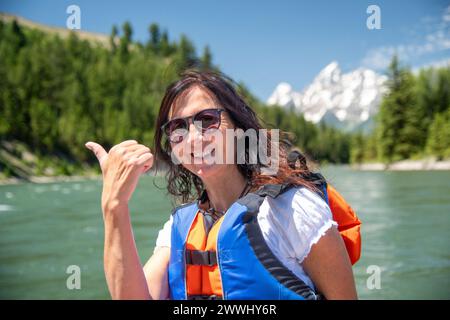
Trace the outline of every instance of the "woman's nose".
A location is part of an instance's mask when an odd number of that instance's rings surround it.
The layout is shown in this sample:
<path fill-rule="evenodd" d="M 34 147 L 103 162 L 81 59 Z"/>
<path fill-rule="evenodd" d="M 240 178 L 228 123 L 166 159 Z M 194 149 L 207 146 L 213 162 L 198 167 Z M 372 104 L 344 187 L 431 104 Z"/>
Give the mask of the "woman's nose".
<path fill-rule="evenodd" d="M 189 125 L 189 129 L 187 133 L 186 141 L 187 143 L 195 145 L 197 143 L 202 141 L 202 135 L 192 121 Z"/>

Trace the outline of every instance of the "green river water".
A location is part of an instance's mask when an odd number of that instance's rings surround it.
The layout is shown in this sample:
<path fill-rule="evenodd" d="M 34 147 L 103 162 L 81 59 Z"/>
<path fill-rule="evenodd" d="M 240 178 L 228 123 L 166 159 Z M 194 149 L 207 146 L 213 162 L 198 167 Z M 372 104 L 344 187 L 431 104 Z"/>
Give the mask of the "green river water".
<path fill-rule="evenodd" d="M 359 296 L 363 299 L 450 299 L 450 171 L 418 172 L 371 172 L 353 171 L 345 167 L 326 167 L 322 172 L 354 208 L 362 222 L 362 235 L 363 243 L 361 260 L 353 267 Z M 0 298 L 7 299 L 109 299 L 102 265 L 103 245 L 103 225 L 100 204 L 102 181 L 88 181 L 41 184 L 25 184 L 0 186 Z M 142 262 L 146 261 L 153 251 L 157 233 L 171 212 L 171 202 L 164 191 L 156 188 L 153 183 L 164 186 L 164 179 L 147 176 L 142 178 L 130 204 L 135 237 Z M 79 266 L 81 273 L 81 288 L 69 290 L 66 283 L 69 276 L 66 269 L 72 265 Z M 373 288 L 372 269 L 380 270 L 380 286 Z"/>

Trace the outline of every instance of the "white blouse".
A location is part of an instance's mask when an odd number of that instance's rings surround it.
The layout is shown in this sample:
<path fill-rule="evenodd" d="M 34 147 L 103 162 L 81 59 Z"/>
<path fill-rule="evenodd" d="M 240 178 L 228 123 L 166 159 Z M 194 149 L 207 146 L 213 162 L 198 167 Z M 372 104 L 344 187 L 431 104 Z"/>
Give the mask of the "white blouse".
<path fill-rule="evenodd" d="M 332 215 L 329 207 L 321 197 L 315 193 L 305 188 L 292 188 L 276 198 L 266 197 L 261 206 L 258 216 L 258 222 L 262 231 L 263 236 L 268 246 L 279 260 L 298 277 L 306 283 L 310 287 L 315 289 L 314 284 L 304 270 L 302 266 L 302 262 L 309 253 L 313 245 L 325 234 L 327 230 L 333 226 L 337 226 L 337 223 L 332 219 Z M 172 215 L 159 232 L 156 242 L 156 247 L 170 247 L 172 221 Z"/>

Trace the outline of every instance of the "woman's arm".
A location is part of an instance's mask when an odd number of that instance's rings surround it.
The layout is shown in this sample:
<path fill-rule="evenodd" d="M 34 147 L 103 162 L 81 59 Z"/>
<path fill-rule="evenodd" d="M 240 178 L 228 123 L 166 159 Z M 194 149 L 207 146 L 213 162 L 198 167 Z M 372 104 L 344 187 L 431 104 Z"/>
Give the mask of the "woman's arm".
<path fill-rule="evenodd" d="M 344 243 L 336 227 L 332 226 L 320 239 L 316 244 L 312 246 L 311 250 L 307 257 L 303 260 L 303 267 L 315 285 L 319 293 L 323 294 L 325 298 L 330 300 L 335 299 L 357 299 L 357 294 L 351 265 Z"/>
<path fill-rule="evenodd" d="M 104 269 L 107 282 L 110 293 L 113 299 L 151 299 L 145 276 L 143 270 L 138 254 L 133 235 L 128 206 L 119 206 L 112 208 L 108 208 L 104 210 L 105 233 L 104 252 Z"/>
<path fill-rule="evenodd" d="M 105 273 L 109 289 L 113 299 L 154 299 L 161 300 L 169 298 L 168 274 L 168 267 L 170 255 L 170 247 L 158 247 L 142 269 L 133 235 L 127 207 L 123 208 L 117 208 L 116 215 L 112 212 L 108 215 L 109 219 L 105 218 L 105 237 L 104 262 Z"/>
<path fill-rule="evenodd" d="M 104 269 L 109 290 L 113 299 L 147 299 L 151 298 L 142 266 L 138 254 L 133 234 L 128 206 L 129 201 L 137 185 L 140 176 L 151 168 L 153 164 L 153 157 L 149 148 L 138 143 L 134 140 L 128 140 L 112 147 L 108 153 L 101 145 L 94 142 L 86 142 L 86 147 L 93 151 L 99 162 L 103 176 L 102 207 L 105 230 L 104 253 Z"/>
<path fill-rule="evenodd" d="M 169 262 L 170 256 L 170 247 L 157 247 L 154 253 L 148 261 L 144 267 L 144 271 L 147 282 L 147 284 L 151 297 L 156 300 L 164 300 L 169 299 L 168 269 Z"/>

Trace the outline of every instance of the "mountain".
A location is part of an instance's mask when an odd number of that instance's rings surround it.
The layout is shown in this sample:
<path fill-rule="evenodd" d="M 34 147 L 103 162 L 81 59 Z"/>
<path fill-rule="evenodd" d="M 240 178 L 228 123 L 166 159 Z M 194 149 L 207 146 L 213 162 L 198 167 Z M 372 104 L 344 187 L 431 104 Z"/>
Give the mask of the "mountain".
<path fill-rule="evenodd" d="M 318 123 L 322 121 L 327 124 L 349 131 L 360 129 L 365 131 L 370 130 L 373 117 L 378 111 L 379 106 L 382 97 L 386 90 L 385 83 L 388 77 L 378 74 L 371 69 L 360 68 L 347 73 L 342 73 L 337 62 L 334 61 L 326 66 L 304 90 L 300 92 L 294 91 L 290 84 L 284 82 L 279 84 L 270 97 L 267 102 L 270 105 L 278 105 L 282 107 L 295 110 L 304 115 L 305 119 L 314 123 Z"/>

